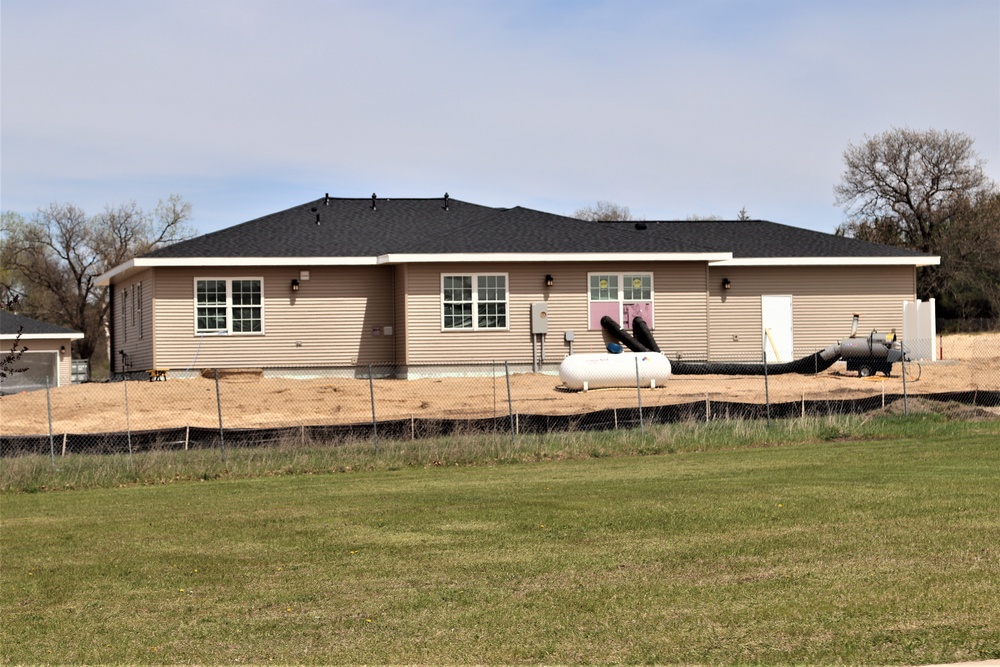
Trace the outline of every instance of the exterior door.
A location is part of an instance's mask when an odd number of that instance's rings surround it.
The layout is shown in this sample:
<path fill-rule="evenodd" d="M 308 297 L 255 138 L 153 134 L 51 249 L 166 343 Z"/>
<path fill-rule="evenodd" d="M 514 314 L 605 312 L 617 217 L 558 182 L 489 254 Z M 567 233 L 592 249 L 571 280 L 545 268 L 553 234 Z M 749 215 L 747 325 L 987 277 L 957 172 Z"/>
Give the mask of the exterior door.
<path fill-rule="evenodd" d="M 788 295 L 761 295 L 763 344 L 765 352 L 765 357 L 768 363 L 782 363 L 792 361 L 793 347 L 792 296 Z"/>

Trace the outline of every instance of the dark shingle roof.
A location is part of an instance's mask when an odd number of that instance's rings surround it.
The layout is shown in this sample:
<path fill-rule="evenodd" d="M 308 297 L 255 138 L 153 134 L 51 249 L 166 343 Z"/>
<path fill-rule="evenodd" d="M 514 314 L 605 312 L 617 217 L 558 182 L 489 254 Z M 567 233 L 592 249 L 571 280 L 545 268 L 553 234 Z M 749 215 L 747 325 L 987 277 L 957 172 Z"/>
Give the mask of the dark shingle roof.
<path fill-rule="evenodd" d="M 697 242 L 714 251 L 732 252 L 735 259 L 743 258 L 826 257 L 875 257 L 922 256 L 919 252 L 897 247 L 882 245 L 767 221 L 756 220 L 746 221 L 713 221 L 648 222 L 647 227 L 651 236 L 667 238 L 677 242 Z M 605 223 L 614 226 L 631 226 L 632 223 Z"/>
<path fill-rule="evenodd" d="M 160 258 L 221 257 L 372 257 L 389 254 L 502 253 L 705 253 L 732 252 L 735 257 L 853 257 L 920 256 L 914 252 L 763 221 L 711 221 L 647 222 L 642 230 L 633 222 L 590 222 L 521 207 L 493 208 L 450 199 L 446 208 L 444 199 L 378 199 L 373 210 L 371 199 L 323 198 L 154 251 L 146 257 Z"/>
<path fill-rule="evenodd" d="M 76 331 L 5 311 L 0 310 L 0 334 L 9 335 L 15 335 L 20 330 L 23 335 L 51 335 L 55 337 L 76 334 Z"/>

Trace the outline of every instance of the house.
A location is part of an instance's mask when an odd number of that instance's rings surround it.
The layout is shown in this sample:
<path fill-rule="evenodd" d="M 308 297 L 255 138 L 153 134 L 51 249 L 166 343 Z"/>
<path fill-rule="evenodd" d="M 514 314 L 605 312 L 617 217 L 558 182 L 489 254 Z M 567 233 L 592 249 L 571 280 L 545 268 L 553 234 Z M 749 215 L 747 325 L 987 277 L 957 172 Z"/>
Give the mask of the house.
<path fill-rule="evenodd" d="M 632 316 L 643 315 L 665 355 L 692 360 L 760 359 L 761 351 L 784 361 L 811 353 L 849 335 L 853 314 L 859 312 L 865 330 L 903 331 L 902 302 L 916 299 L 916 267 L 939 263 L 939 257 L 764 221 L 590 222 L 521 207 L 493 208 L 445 197 L 424 199 L 336 198 L 328 196 L 167 247 L 123 263 L 98 278 L 111 292 L 110 334 L 113 370 L 166 368 L 176 377 L 206 368 L 260 367 L 268 374 L 304 375 L 372 365 L 383 372 L 405 378 L 503 361 L 552 371 L 567 353 L 604 350 L 605 340 L 599 319 L 608 314 L 628 329 Z"/>
<path fill-rule="evenodd" d="M 47 383 L 52 388 L 71 384 L 72 364 L 71 343 L 84 337 L 83 333 L 0 310 L 0 356 L 6 356 L 16 343 L 17 348 L 26 350 L 13 365 L 13 369 L 25 369 L 0 379 L 0 394 L 9 394 L 45 388 Z"/>

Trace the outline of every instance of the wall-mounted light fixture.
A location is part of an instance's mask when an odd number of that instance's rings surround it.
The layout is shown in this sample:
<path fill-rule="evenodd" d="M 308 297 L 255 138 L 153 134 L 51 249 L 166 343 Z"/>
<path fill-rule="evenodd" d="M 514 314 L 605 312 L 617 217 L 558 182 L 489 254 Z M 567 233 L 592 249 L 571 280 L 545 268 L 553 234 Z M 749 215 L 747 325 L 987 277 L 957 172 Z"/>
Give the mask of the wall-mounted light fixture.
<path fill-rule="evenodd" d="M 722 281 L 722 289 L 727 290 L 731 289 L 732 285 L 731 281 L 727 278 L 723 278 Z"/>
<path fill-rule="evenodd" d="M 291 282 L 291 290 L 296 292 L 298 291 L 300 286 L 300 282 L 299 279 L 292 279 Z"/>
<path fill-rule="evenodd" d="M 549 287 L 553 286 L 554 282 L 554 278 L 551 274 L 547 274 L 545 277 L 545 284 L 548 288 Z"/>

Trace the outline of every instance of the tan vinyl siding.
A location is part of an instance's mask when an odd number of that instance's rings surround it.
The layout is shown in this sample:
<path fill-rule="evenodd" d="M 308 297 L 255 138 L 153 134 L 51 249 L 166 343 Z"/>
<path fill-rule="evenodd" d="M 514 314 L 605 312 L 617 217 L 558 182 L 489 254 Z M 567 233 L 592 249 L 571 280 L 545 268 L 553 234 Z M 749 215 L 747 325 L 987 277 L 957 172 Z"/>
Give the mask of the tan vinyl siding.
<path fill-rule="evenodd" d="M 153 270 L 146 270 L 132 277 L 127 281 L 115 285 L 115 295 L 112 307 L 112 325 L 115 333 L 114 340 L 115 349 L 111 350 L 112 367 L 118 370 L 144 371 L 154 368 L 153 301 L 155 292 Z M 128 370 L 122 367 L 122 350 L 126 354 L 131 365 Z M 141 291 L 141 305 L 138 300 Z"/>
<path fill-rule="evenodd" d="M 708 306 L 706 298 L 707 288 L 707 266 L 699 261 L 659 265 L 654 274 L 656 292 L 654 337 L 661 352 L 673 359 L 704 359 L 708 353 Z"/>
<path fill-rule="evenodd" d="M 398 364 L 407 364 L 407 327 L 406 323 L 407 301 L 408 265 L 397 265 L 393 269 L 394 318 L 395 322 L 394 337 L 394 361 Z"/>
<path fill-rule="evenodd" d="M 705 295 L 705 264 L 691 263 L 562 263 L 549 266 L 509 263 L 471 264 L 415 264 L 409 266 L 407 286 L 407 316 L 408 346 L 406 363 L 410 365 L 453 363 L 457 360 L 498 361 L 523 361 L 532 359 L 532 337 L 530 330 L 531 303 L 548 302 L 545 360 L 548 364 L 560 361 L 570 351 L 564 335 L 568 330 L 574 333 L 573 353 L 604 351 L 605 338 L 601 330 L 589 330 L 588 273 L 652 273 L 654 292 L 654 335 L 659 343 L 661 334 L 668 344 L 688 355 L 704 354 L 705 345 L 703 333 L 707 317 Z M 506 274 L 508 278 L 509 302 L 509 331 L 443 331 L 441 318 L 441 275 Z M 554 276 L 554 285 L 548 289 L 543 283 L 546 273 Z M 693 337 L 686 328 L 695 329 Z"/>
<path fill-rule="evenodd" d="M 881 332 L 902 331 L 902 301 L 915 299 L 915 275 L 913 267 L 819 267 L 746 267 L 714 268 L 710 269 L 710 357 L 714 360 L 759 358 L 762 345 L 761 318 L 761 295 L 792 295 L 792 309 L 794 356 L 798 358 L 813 353 L 850 335 L 853 312 L 861 313 L 859 335 L 875 329 Z M 723 276 L 732 282 L 731 290 L 722 290 Z"/>
<path fill-rule="evenodd" d="M 158 366 L 178 369 L 223 367 L 322 367 L 373 363 L 380 364 L 392 363 L 395 333 L 392 299 L 392 267 L 304 267 L 310 274 L 310 280 L 302 280 L 298 292 L 290 290 L 291 279 L 299 277 L 300 268 L 249 268 L 157 269 L 155 323 Z M 263 334 L 195 335 L 195 278 L 260 278 L 263 282 Z M 387 326 L 394 329 L 391 337 L 380 333 Z"/>
<path fill-rule="evenodd" d="M 597 352 L 606 349 L 603 331 L 589 329 L 588 273 L 651 273 L 653 277 L 653 334 L 661 350 L 670 358 L 723 360 L 759 357 L 761 346 L 761 295 L 792 295 L 794 354 L 800 358 L 849 335 L 852 312 L 862 312 L 860 332 L 902 330 L 902 300 L 914 298 L 915 276 L 913 267 L 708 267 L 704 262 L 582 262 L 548 263 L 416 263 L 396 266 L 248 268 L 160 268 L 142 273 L 123 286 L 129 290 L 141 278 L 144 292 L 144 337 L 140 340 L 131 326 L 127 343 L 121 339 L 120 304 L 116 300 L 113 316 L 116 348 L 132 350 L 134 369 L 154 368 L 151 344 L 155 340 L 155 367 L 176 369 L 224 367 L 293 368 L 395 363 L 410 366 L 499 361 L 526 362 L 532 358 L 530 315 L 533 302 L 548 302 L 545 362 L 558 363 L 570 350 L 564 333 L 574 332 L 573 352 Z M 263 282 L 263 335 L 195 335 L 194 278 L 260 278 Z M 504 274 L 508 277 L 508 329 L 500 331 L 446 331 L 442 329 L 441 275 Z M 311 273 L 295 293 L 289 285 L 302 269 Z M 732 280 L 732 290 L 721 290 L 722 277 Z M 555 278 L 552 288 L 543 284 L 546 273 Z"/>

